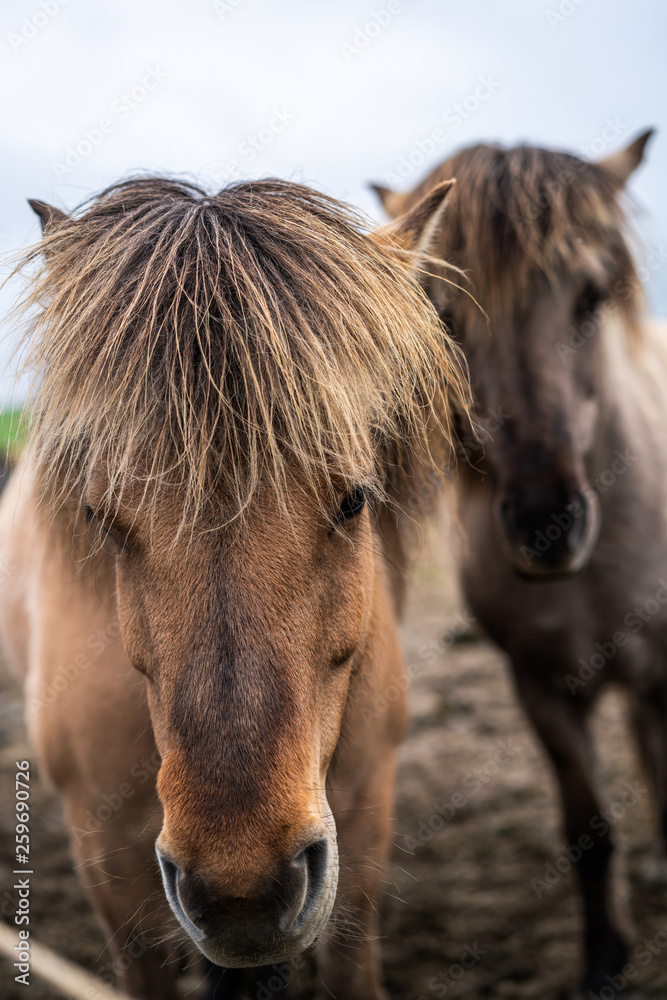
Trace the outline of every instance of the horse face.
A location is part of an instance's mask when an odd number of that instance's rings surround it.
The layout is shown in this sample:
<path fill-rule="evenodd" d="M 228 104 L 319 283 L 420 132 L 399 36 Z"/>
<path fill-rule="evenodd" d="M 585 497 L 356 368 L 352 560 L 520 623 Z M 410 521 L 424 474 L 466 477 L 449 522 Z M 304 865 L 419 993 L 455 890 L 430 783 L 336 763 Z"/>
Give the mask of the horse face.
<path fill-rule="evenodd" d="M 632 320 L 638 305 L 637 276 L 624 232 L 625 221 L 618 196 L 641 161 L 653 131 L 649 129 L 621 150 L 594 165 L 569 154 L 522 145 L 511 149 L 482 143 L 457 152 L 411 192 L 400 195 L 376 184 L 375 189 L 390 216 L 406 210 L 444 175 L 456 176 L 457 183 L 438 242 L 438 255 L 470 276 L 473 294 L 490 316 L 489 322 L 467 294 L 454 293 L 456 274 L 431 275 L 427 288 L 436 307 L 462 345 L 468 364 L 485 446 L 486 484 L 495 490 L 495 522 L 501 547 L 520 574 L 538 576 L 573 573 L 583 567 L 593 551 L 600 528 L 600 508 L 593 477 L 606 474 L 599 455 L 593 455 L 596 429 L 601 428 L 600 400 L 603 396 L 602 319 L 606 340 L 612 311 L 599 307 L 608 301 L 620 321 Z M 480 462 L 478 442 L 461 438 L 461 450 L 473 458 L 473 466 Z"/>
<path fill-rule="evenodd" d="M 324 789 L 327 771 L 338 741 L 351 671 L 362 654 L 371 625 L 374 561 L 370 521 L 362 491 L 341 496 L 328 524 L 306 496 L 289 517 L 277 509 L 266 492 L 248 511 L 242 524 L 195 534 L 173 545 L 177 525 L 166 510 L 146 518 L 121 508 L 104 525 L 116 538 L 118 608 L 125 648 L 134 666 L 146 675 L 150 711 L 162 762 L 157 784 L 165 819 L 156 847 L 167 898 L 181 924 L 211 962 L 230 967 L 256 966 L 287 959 L 309 946 L 323 928 L 331 912 L 337 885 L 336 830 Z"/>
<path fill-rule="evenodd" d="M 469 363 L 474 396 L 480 418 L 486 463 L 495 494 L 494 518 L 499 541 L 508 559 L 522 575 L 537 577 L 576 573 L 590 558 L 600 530 L 600 502 L 591 481 L 590 456 L 600 418 L 600 403 L 603 393 L 602 325 L 605 320 L 605 287 L 601 276 L 591 267 L 590 271 L 563 276 L 557 287 L 538 283 L 526 306 L 488 329 L 485 319 L 461 296 L 449 307 L 447 316 L 454 332 L 458 331 Z"/>

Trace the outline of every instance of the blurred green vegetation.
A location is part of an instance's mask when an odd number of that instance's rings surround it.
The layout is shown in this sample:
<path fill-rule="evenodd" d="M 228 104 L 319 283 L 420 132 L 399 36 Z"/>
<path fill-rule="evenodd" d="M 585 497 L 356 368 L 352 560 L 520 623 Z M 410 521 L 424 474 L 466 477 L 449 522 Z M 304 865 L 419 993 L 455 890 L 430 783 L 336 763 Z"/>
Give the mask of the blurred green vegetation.
<path fill-rule="evenodd" d="M 21 407 L 0 410 L 0 455 L 8 455 L 16 459 L 19 454 L 27 434 L 27 420 Z"/>

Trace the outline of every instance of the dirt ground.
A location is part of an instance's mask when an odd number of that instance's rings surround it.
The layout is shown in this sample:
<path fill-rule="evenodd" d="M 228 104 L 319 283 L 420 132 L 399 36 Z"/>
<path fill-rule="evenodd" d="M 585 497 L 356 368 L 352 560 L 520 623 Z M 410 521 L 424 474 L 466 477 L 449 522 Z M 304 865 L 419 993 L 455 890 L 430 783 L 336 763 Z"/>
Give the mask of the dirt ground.
<path fill-rule="evenodd" d="M 423 546 L 431 555 L 416 567 L 404 632 L 407 659 L 411 674 L 412 722 L 402 753 L 396 808 L 395 842 L 382 917 L 383 947 L 387 987 L 393 1000 L 433 1000 L 437 998 L 562 1000 L 578 975 L 580 959 L 580 913 L 572 870 L 556 880 L 557 864 L 567 868 L 559 829 L 554 784 L 545 759 L 516 704 L 504 659 L 487 641 L 459 634 L 469 623 L 453 580 L 444 540 L 436 537 Z M 91 970 L 109 967 L 104 938 L 73 872 L 59 802 L 40 782 L 32 783 L 33 884 L 31 929 L 35 937 Z M 13 915 L 13 803 L 15 760 L 34 759 L 23 728 L 20 698 L 15 685 L 0 671 L 0 907 L 5 919 Z M 652 938 L 667 926 L 667 891 L 648 880 L 646 861 L 652 823 L 649 796 L 642 794 L 618 819 L 617 828 L 624 842 L 636 941 Z M 611 800 L 619 802 L 626 782 L 645 784 L 626 729 L 624 705 L 620 696 L 611 692 L 601 704 L 596 723 L 603 771 Z M 667 948 L 640 969 L 637 982 L 643 1000 L 667 997 Z M 8 962 L 0 958 L 0 999 L 48 1000 L 60 996 L 34 979 L 29 989 L 15 984 Z M 306 977 L 293 994 L 304 1000 L 312 996 L 312 977 Z M 531 880 L 545 881 L 546 870 L 554 884 L 543 887 Z M 460 958 L 473 967 L 463 972 Z"/>

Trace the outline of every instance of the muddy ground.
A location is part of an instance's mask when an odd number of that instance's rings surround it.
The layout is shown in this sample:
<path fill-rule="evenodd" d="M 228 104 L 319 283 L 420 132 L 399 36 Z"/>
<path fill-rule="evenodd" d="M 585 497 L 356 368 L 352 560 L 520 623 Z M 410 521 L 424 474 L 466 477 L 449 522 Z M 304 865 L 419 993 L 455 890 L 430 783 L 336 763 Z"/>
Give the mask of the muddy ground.
<path fill-rule="evenodd" d="M 504 658 L 485 640 L 451 642 L 467 621 L 450 569 L 443 537 L 425 543 L 429 555 L 416 567 L 404 633 L 407 657 L 414 678 L 411 685 L 412 723 L 402 752 L 396 811 L 396 834 L 382 923 L 386 980 L 392 1000 L 500 998 L 560 1000 L 578 975 L 580 959 L 580 914 L 572 871 L 538 895 L 530 880 L 544 878 L 546 866 L 562 858 L 554 784 L 543 755 L 516 704 Z M 32 895 L 32 932 L 35 937 L 91 970 L 109 967 L 104 938 L 73 872 L 59 801 L 38 782 L 33 784 L 32 837 L 36 870 Z M 636 940 L 651 939 L 667 925 L 667 891 L 648 878 L 646 860 L 652 824 L 649 797 L 642 794 L 617 822 L 624 843 Z M 20 697 L 15 685 L 0 671 L 0 905 L 5 915 L 13 910 L 12 882 L 14 761 L 33 758 L 21 720 Z M 619 800 L 626 782 L 644 781 L 626 726 L 624 700 L 612 691 L 600 706 L 596 724 L 605 780 L 612 800 Z M 667 997 L 667 948 L 641 969 L 637 981 L 643 999 Z M 0 958 L 0 999 L 48 1000 L 60 996 L 34 979 L 29 989 L 15 984 L 7 962 Z M 461 956 L 475 950 L 477 963 L 459 978 Z M 294 993 L 303 1000 L 312 996 L 312 977 L 307 976 Z M 446 824 L 434 808 L 452 801 L 456 807 Z M 512 750 L 495 759 L 501 742 Z"/>

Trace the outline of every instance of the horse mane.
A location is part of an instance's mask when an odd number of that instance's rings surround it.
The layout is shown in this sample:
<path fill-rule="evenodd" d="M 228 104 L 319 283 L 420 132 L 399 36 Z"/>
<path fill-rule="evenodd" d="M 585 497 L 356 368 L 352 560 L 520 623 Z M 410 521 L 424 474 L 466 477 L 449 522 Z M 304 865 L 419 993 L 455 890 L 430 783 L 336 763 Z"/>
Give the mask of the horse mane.
<path fill-rule="evenodd" d="M 641 286 L 627 238 L 627 218 L 619 197 L 619 183 L 603 165 L 581 159 L 570 153 L 524 145 L 508 148 L 493 144 L 478 144 L 457 152 L 438 167 L 406 197 L 396 199 L 405 211 L 437 183 L 453 176 L 457 182 L 448 201 L 447 220 L 439 250 L 445 259 L 470 271 L 475 296 L 491 318 L 512 315 L 529 303 L 537 275 L 556 285 L 564 271 L 581 267 L 583 252 L 592 247 L 606 274 L 610 298 L 622 311 L 630 329 L 638 335 L 638 312 L 642 301 Z"/>
<path fill-rule="evenodd" d="M 368 238 L 358 217 L 334 199 L 294 183 L 273 179 L 235 184 L 212 196 L 189 182 L 150 176 L 116 183 L 50 231 L 22 262 L 39 266 L 19 307 L 26 319 L 24 367 L 33 374 L 30 442 L 48 502 L 81 501 L 96 469 L 103 462 L 106 483 L 101 505 L 110 511 L 130 482 L 146 504 L 155 504 L 166 489 L 180 504 L 181 527 L 193 526 L 213 496 L 225 506 L 216 515 L 220 525 L 242 516 L 257 491 L 271 489 L 282 507 L 290 507 L 289 470 L 326 505 L 343 490 L 361 485 L 381 497 L 407 490 L 418 495 L 420 477 L 431 475 L 448 443 L 451 402 L 465 397 L 460 363 L 417 279 L 411 255 Z M 417 464 L 406 456 L 419 453 Z"/>

